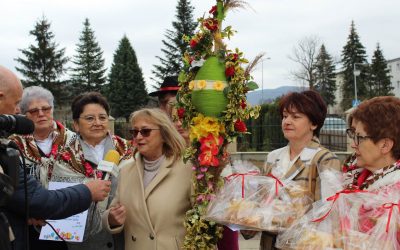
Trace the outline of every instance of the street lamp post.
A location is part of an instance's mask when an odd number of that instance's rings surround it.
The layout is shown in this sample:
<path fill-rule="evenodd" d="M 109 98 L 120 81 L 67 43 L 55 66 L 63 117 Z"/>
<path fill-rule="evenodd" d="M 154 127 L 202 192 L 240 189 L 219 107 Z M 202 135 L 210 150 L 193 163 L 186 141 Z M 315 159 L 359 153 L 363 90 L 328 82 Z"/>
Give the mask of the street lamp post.
<path fill-rule="evenodd" d="M 354 82 L 354 89 L 355 103 L 359 102 L 358 101 L 357 92 L 357 83 L 356 79 L 358 75 L 359 76 L 361 72 L 361 71 L 356 69 L 356 65 L 361 63 L 354 63 L 353 66 Z"/>

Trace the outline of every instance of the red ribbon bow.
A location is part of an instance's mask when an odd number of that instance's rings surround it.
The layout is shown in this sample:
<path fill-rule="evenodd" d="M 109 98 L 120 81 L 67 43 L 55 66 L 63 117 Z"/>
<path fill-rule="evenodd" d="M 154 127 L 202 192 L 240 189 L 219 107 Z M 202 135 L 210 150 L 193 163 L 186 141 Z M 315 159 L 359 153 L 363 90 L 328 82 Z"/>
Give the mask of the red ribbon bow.
<path fill-rule="evenodd" d="M 400 212 L 400 205 L 395 203 L 386 203 L 381 206 L 385 209 L 389 209 L 388 222 L 387 220 L 386 229 L 386 233 L 388 233 L 390 224 L 393 211 L 394 206 L 395 207 L 399 207 L 398 208 Z"/>
<path fill-rule="evenodd" d="M 259 171 L 250 171 L 246 173 L 234 173 L 226 177 L 226 180 L 229 181 L 230 181 L 235 178 L 240 176 L 241 178 L 241 184 L 242 198 L 244 198 L 244 180 L 245 176 L 254 176 L 259 174 Z"/>
<path fill-rule="evenodd" d="M 272 174 L 270 173 L 265 176 L 267 176 L 272 178 L 275 179 L 275 192 L 276 196 L 278 196 L 279 190 L 279 185 L 283 187 L 284 186 L 282 182 L 276 177 Z"/>
<path fill-rule="evenodd" d="M 335 195 L 331 196 L 326 199 L 328 201 L 333 201 L 330 208 L 326 214 L 319 218 L 312 220 L 312 222 L 320 222 L 324 220 L 330 213 L 333 208 L 333 206 L 341 194 L 344 194 L 359 193 L 361 192 L 364 193 L 368 192 L 363 190 L 357 189 L 346 189 L 336 193 Z"/>

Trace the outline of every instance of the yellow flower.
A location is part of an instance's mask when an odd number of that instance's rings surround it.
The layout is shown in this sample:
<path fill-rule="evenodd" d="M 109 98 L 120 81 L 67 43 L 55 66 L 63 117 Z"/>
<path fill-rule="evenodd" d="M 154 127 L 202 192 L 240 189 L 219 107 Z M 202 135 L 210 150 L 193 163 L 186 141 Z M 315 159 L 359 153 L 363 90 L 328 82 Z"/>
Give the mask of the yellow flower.
<path fill-rule="evenodd" d="M 200 140 L 200 138 L 205 137 L 206 137 L 210 134 L 211 134 L 215 137 L 219 137 L 217 136 L 222 135 L 225 133 L 225 128 L 223 124 L 217 119 L 212 117 L 204 117 L 204 116 L 200 114 L 192 119 L 193 125 L 191 126 L 190 133 L 190 140 L 192 141 L 195 139 Z"/>
<path fill-rule="evenodd" d="M 224 89 L 224 85 L 222 81 L 215 81 L 213 85 L 214 89 L 220 91 L 222 91 Z"/>
<path fill-rule="evenodd" d="M 197 87 L 200 89 L 204 89 L 206 86 L 206 81 L 204 80 L 199 80 L 197 83 Z"/>
<path fill-rule="evenodd" d="M 190 81 L 189 84 L 189 89 L 192 90 L 194 89 L 194 83 L 195 85 L 194 81 Z"/>

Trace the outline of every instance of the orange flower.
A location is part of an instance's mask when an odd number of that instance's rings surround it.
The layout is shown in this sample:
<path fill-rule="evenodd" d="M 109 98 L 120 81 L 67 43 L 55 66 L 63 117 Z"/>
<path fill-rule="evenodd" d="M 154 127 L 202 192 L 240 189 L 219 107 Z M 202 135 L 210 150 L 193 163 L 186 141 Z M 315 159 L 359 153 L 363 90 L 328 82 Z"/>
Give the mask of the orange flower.
<path fill-rule="evenodd" d="M 215 167 L 219 165 L 219 161 L 217 157 L 212 154 L 211 151 L 207 151 L 200 153 L 200 154 L 198 158 L 200 165 L 207 166 L 213 166 Z"/>

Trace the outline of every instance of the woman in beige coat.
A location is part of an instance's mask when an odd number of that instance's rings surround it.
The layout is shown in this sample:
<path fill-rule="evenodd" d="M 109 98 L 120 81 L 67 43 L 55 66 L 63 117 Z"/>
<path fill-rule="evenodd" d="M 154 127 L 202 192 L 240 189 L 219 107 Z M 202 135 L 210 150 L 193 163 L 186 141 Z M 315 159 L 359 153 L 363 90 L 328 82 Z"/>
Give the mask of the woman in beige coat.
<path fill-rule="evenodd" d="M 182 162 L 182 155 L 185 143 L 166 114 L 158 109 L 143 109 L 135 112 L 131 115 L 132 135 L 136 145 L 134 161 L 127 161 L 121 168 L 117 192 L 109 210 L 103 216 L 103 224 L 112 233 L 117 233 L 124 230 L 125 240 L 125 249 L 168 250 L 181 248 L 185 233 L 184 222 L 185 212 L 191 208 L 191 194 L 192 190 L 191 177 L 192 171 L 190 167 Z"/>

